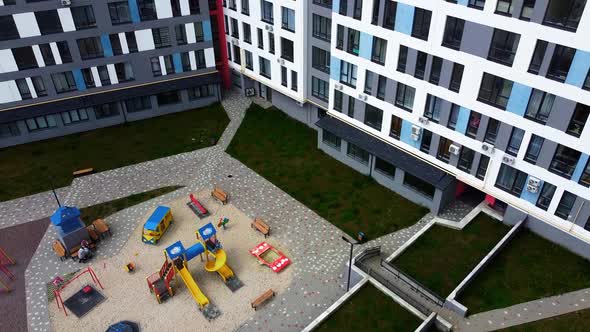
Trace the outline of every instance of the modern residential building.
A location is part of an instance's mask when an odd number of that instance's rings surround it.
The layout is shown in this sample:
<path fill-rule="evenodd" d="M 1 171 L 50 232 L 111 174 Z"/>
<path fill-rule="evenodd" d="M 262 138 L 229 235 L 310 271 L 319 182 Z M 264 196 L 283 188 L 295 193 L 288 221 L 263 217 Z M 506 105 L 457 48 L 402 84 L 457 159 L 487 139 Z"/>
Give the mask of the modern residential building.
<path fill-rule="evenodd" d="M 220 54 L 217 58 L 221 76 L 216 68 L 214 44 L 219 44 L 219 23 L 222 17 L 221 2 L 201 0 L 127 0 L 121 1 L 59 0 L 2 0 L 0 7 L 0 147 L 13 145 L 68 134 L 207 105 L 218 100 L 220 93 L 219 83 L 225 72 L 230 73 Z"/>
<path fill-rule="evenodd" d="M 527 225 L 535 231 L 588 257 L 590 238 L 590 164 L 590 130 L 586 125 L 590 111 L 590 13 L 585 0 L 441 0 L 423 1 L 401 0 L 320 0 L 287 2 L 272 0 L 229 0 L 224 9 L 233 83 L 243 88 L 254 88 L 259 96 L 267 99 L 293 117 L 318 130 L 318 146 L 329 155 L 372 177 L 389 188 L 437 213 L 462 193 L 484 198 L 503 214 L 505 222 L 514 223 L 528 215 Z"/>

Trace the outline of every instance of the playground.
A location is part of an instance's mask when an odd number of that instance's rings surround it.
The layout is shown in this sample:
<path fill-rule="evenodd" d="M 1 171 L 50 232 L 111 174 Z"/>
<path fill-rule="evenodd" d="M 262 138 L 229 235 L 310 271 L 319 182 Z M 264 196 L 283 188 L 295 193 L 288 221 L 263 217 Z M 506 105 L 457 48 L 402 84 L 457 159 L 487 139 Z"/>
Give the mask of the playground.
<path fill-rule="evenodd" d="M 145 222 L 152 215 L 153 209 L 139 220 L 136 228 L 119 254 L 106 260 L 91 260 L 88 265 L 92 267 L 104 289 L 96 285 L 89 276 L 79 278 L 61 292 L 61 296 L 64 300 L 72 296 L 88 284 L 97 289 L 105 298 L 80 319 L 69 312 L 67 318 L 54 301 L 49 304 L 51 324 L 54 331 L 69 331 L 78 330 L 103 331 L 110 325 L 122 320 L 138 322 L 142 331 L 162 331 L 162 327 L 169 326 L 166 330 L 183 331 L 192 331 L 210 328 L 220 331 L 234 330 L 256 313 L 250 303 L 269 289 L 275 290 L 276 296 L 258 309 L 263 311 L 265 306 L 271 307 L 281 301 L 280 297 L 292 281 L 292 269 L 286 268 L 277 274 L 267 266 L 260 263 L 249 251 L 263 241 L 289 255 L 289 250 L 284 243 L 278 243 L 272 236 L 266 238 L 259 232 L 251 228 L 252 220 L 230 203 L 223 205 L 210 196 L 210 190 L 193 193 L 200 203 L 209 211 L 209 215 L 201 219 L 187 206 L 188 195 L 163 205 L 171 208 L 173 219 L 156 245 L 141 242 Z M 166 259 L 170 264 L 170 269 L 176 272 L 172 280 L 174 295 L 165 299 L 159 305 L 154 294 L 149 291 L 146 279 L 162 268 Z M 216 225 L 216 240 L 221 243 L 223 249 L 217 249 L 215 258 L 209 253 L 209 273 L 206 269 L 207 261 L 195 232 L 209 223 Z M 223 279 L 228 273 L 226 267 L 244 284 L 233 292 Z M 209 315 L 210 321 L 206 316 L 207 310 L 200 311 L 203 301 L 202 295 L 219 311 L 218 315 Z M 214 260 L 220 262 L 223 258 L 226 265 L 221 270 L 213 268 Z M 217 227 L 220 218 L 228 220 L 224 227 Z M 128 272 L 125 268 L 130 263 L 134 264 L 133 272 Z M 175 249 L 179 241 L 184 248 L 181 252 Z M 200 293 L 195 296 L 195 284 Z M 177 257 L 186 258 L 179 262 Z"/>

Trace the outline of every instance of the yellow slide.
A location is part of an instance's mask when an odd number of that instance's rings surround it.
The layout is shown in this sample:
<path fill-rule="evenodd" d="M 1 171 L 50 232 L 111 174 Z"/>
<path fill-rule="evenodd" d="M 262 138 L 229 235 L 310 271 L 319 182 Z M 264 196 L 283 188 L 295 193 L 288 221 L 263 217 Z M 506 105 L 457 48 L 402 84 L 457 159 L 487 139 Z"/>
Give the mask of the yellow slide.
<path fill-rule="evenodd" d="M 187 266 L 183 266 L 183 267 L 178 273 L 180 274 L 181 278 L 186 285 L 195 300 L 201 309 L 210 303 L 209 302 L 208 298 L 203 294 L 194 280 L 192 276 L 186 267 Z"/>
<path fill-rule="evenodd" d="M 205 265 L 205 269 L 209 272 L 217 272 L 222 278 L 225 283 L 228 279 L 234 276 L 233 271 L 226 265 L 227 257 L 226 252 L 222 249 L 218 249 L 216 253 L 214 254 L 210 252 L 211 255 L 215 257 L 215 261 L 208 261 Z"/>

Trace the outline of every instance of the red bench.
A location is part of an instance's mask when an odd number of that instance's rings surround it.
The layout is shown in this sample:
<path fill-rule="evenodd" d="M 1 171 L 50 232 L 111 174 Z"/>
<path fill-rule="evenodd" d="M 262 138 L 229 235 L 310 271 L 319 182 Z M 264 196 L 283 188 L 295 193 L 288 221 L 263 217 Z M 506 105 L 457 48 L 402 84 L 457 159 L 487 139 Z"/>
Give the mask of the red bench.
<path fill-rule="evenodd" d="M 190 200 L 187 204 L 188 207 L 201 219 L 209 215 L 209 213 L 207 209 L 196 199 L 192 193 L 189 196 Z"/>

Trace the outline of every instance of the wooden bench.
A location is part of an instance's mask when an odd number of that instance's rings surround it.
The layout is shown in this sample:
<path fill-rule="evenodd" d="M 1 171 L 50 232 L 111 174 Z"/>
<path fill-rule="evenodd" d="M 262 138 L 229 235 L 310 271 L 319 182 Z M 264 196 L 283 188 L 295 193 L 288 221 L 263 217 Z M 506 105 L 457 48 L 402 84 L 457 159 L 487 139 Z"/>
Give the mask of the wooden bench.
<path fill-rule="evenodd" d="M 90 238 L 92 241 L 93 242 L 97 242 L 101 239 L 100 238 L 94 226 L 95 225 L 91 225 L 86 227 L 87 230 Z"/>
<path fill-rule="evenodd" d="M 267 224 L 260 218 L 255 218 L 253 222 L 251 223 L 251 227 L 255 229 L 263 234 L 265 238 L 270 235 L 271 227 Z"/>
<path fill-rule="evenodd" d="M 109 227 L 103 219 L 98 219 L 94 221 L 93 222 L 92 224 L 100 237 L 101 238 L 103 238 L 107 233 L 110 235 L 112 235 L 111 231 Z"/>
<path fill-rule="evenodd" d="M 251 302 L 252 309 L 253 307 L 255 311 L 256 311 L 258 307 L 267 301 L 275 296 L 275 292 L 271 289 L 269 289 L 257 298 Z"/>
<path fill-rule="evenodd" d="M 211 196 L 218 200 L 224 205 L 228 202 L 228 194 L 218 187 L 215 187 L 213 191 L 211 192 Z"/>
<path fill-rule="evenodd" d="M 87 175 L 92 173 L 95 170 L 92 168 L 85 168 L 87 169 L 83 169 L 77 170 L 73 172 L 73 176 L 76 177 Z"/>
<path fill-rule="evenodd" d="M 66 256 L 65 249 L 59 240 L 55 240 L 52 245 L 54 251 L 61 261 L 62 261 L 67 258 Z"/>

